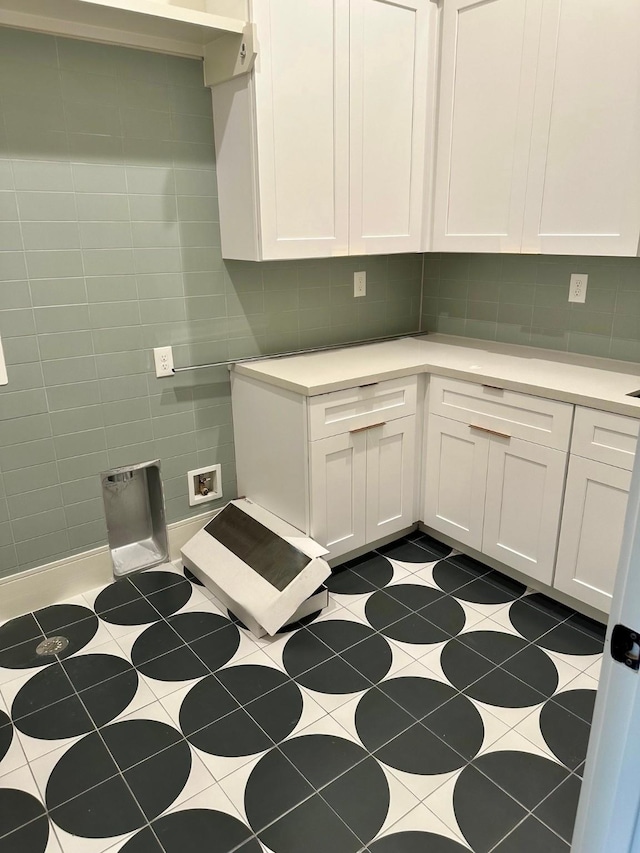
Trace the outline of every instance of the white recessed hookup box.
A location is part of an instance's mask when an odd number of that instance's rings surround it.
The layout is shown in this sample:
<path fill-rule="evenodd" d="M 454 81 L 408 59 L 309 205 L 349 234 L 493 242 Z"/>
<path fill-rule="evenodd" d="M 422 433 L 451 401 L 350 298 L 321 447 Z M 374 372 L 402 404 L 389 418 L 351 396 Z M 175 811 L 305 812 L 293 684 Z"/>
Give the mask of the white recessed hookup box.
<path fill-rule="evenodd" d="M 229 610 L 257 636 L 273 635 L 296 616 L 300 617 L 312 611 L 301 606 L 317 594 L 324 581 L 331 575 L 331 569 L 323 557 L 329 551 L 281 519 L 246 498 L 232 501 L 181 548 L 183 563 L 216 597 Z"/>

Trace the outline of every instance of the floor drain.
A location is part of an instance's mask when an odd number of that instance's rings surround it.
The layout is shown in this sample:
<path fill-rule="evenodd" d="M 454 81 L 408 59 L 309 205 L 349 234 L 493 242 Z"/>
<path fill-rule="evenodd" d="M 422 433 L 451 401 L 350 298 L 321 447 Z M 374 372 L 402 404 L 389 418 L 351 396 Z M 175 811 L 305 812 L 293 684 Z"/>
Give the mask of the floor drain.
<path fill-rule="evenodd" d="M 43 656 L 54 656 L 65 650 L 69 644 L 69 640 L 63 636 L 56 636 L 44 640 L 40 642 L 36 649 L 36 654 Z"/>

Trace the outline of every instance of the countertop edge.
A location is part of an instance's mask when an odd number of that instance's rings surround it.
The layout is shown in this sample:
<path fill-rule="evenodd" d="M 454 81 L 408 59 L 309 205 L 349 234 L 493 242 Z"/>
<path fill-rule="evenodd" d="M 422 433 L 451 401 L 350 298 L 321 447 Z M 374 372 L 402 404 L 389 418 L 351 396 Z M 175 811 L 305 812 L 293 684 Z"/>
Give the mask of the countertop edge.
<path fill-rule="evenodd" d="M 233 368 L 237 373 L 261 382 L 308 397 L 317 396 L 365 384 L 416 375 L 429 374 L 470 381 L 479 384 L 495 384 L 506 389 L 540 397 L 640 419 L 640 400 L 629 401 L 610 399 L 546 385 L 506 378 L 498 372 L 471 370 L 430 363 L 426 352 L 425 359 L 418 362 L 415 357 L 408 357 L 406 366 L 398 366 L 385 370 L 378 369 L 370 372 L 347 375 L 343 378 L 330 381 L 305 384 L 272 374 L 254 367 L 252 363 L 236 363 Z M 469 339 L 469 347 L 473 347 L 474 340 Z M 264 366 L 266 359 L 257 363 Z M 507 358 L 518 358 L 516 354 Z"/>

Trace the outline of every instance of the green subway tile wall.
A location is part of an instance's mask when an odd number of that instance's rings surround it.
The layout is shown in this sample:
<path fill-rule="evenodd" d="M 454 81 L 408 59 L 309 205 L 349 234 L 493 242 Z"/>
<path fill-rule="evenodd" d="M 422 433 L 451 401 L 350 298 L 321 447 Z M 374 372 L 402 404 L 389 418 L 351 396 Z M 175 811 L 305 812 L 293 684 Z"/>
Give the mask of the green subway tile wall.
<path fill-rule="evenodd" d="M 422 326 L 425 330 L 631 361 L 640 362 L 640 258 L 478 254 L 431 254 L 424 255 L 424 283 Z M 589 275 L 586 304 L 571 304 L 567 302 L 570 273 L 585 273 Z"/>
<path fill-rule="evenodd" d="M 222 462 L 225 499 L 236 495 L 229 381 L 226 369 L 199 371 L 160 381 L 153 374 L 151 347 L 172 344 L 177 366 L 409 331 L 418 328 L 422 257 L 417 255 L 256 264 L 223 261 L 220 252 L 210 93 L 203 86 L 199 61 L 0 28 L 0 326 L 10 381 L 0 389 L 0 575 L 8 575 L 106 542 L 98 471 L 161 457 L 169 521 L 192 515 L 186 499 L 186 471 L 213 462 Z M 367 270 L 367 297 L 353 301 L 352 272 Z"/>

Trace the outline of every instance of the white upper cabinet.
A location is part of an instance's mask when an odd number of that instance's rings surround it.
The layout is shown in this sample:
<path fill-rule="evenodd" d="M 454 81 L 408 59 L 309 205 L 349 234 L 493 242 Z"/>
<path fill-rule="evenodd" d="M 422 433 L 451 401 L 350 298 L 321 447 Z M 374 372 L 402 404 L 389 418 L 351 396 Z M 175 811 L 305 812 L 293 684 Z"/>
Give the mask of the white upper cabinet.
<path fill-rule="evenodd" d="M 213 87 L 214 127 L 216 141 L 222 251 L 224 257 L 250 260 L 319 257 L 348 254 L 349 9 L 348 0 L 326 0 L 310 3 L 295 0 L 260 0 L 252 4 L 252 19 L 257 26 L 258 54 L 252 76 Z"/>
<path fill-rule="evenodd" d="M 434 6 L 427 0 L 350 0 L 350 250 L 352 254 L 420 251 L 422 247 L 422 214 L 424 206 L 428 96 L 428 69 L 430 28 L 435 26 Z"/>
<path fill-rule="evenodd" d="M 444 0 L 433 235 L 432 248 L 439 251 L 538 252 L 554 254 L 637 255 L 640 228 L 640 4 L 634 0 L 488 0 Z"/>
<path fill-rule="evenodd" d="M 434 218 L 433 249 L 447 251 L 520 251 L 531 122 L 533 109 L 536 54 L 541 3 L 524 0 L 444 0 Z"/>
<path fill-rule="evenodd" d="M 424 242 L 422 210 L 424 206 L 429 62 L 433 61 L 430 38 L 435 39 L 436 6 L 428 0 L 306 0 L 255 0 L 250 17 L 256 25 L 258 54 L 252 76 L 213 87 L 213 97 L 223 257 L 252 260 L 339 256 L 350 254 L 420 251 Z"/>
<path fill-rule="evenodd" d="M 640 232 L 640 2 L 630 0 L 545 0 L 533 127 L 526 210 L 522 249 L 527 252 L 603 255 L 637 255 Z"/>

